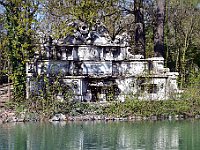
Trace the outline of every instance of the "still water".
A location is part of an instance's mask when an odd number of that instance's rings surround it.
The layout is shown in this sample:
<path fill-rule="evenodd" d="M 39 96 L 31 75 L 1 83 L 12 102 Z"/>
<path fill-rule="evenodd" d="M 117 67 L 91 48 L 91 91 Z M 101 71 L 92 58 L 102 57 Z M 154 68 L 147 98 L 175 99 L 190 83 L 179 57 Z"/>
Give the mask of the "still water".
<path fill-rule="evenodd" d="M 200 150 L 200 120 L 191 121 L 187 120 L 188 121 L 169 121 L 147 122 L 73 122 L 65 123 L 67 122 L 59 123 L 28 123 L 4 124 L 0 125 L 0 150 L 137 150 L 135 149 L 142 150 Z"/>

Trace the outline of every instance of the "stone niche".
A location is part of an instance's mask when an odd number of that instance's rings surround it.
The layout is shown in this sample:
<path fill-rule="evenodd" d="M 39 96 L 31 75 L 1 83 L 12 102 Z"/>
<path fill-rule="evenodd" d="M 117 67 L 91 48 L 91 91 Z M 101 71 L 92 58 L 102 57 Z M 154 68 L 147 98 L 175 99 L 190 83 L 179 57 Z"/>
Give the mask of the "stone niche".
<path fill-rule="evenodd" d="M 39 95 L 44 96 L 49 89 L 48 85 L 58 85 L 58 89 L 55 95 L 58 100 L 64 100 L 68 96 L 67 98 L 72 100 L 86 102 L 103 102 L 113 100 L 125 101 L 128 98 L 135 98 L 147 100 L 166 100 L 170 98 L 174 98 L 180 91 L 178 88 L 176 81 L 178 74 L 177 72 L 170 72 L 169 68 L 164 68 L 164 59 L 161 57 L 156 57 L 144 59 L 142 55 L 132 55 L 130 52 L 130 48 L 128 42 L 129 37 L 127 33 L 125 33 L 116 36 L 116 38 L 113 42 L 108 34 L 106 27 L 103 24 L 98 22 L 95 26 L 92 31 L 89 31 L 86 24 L 73 22 L 75 23 L 68 24 L 75 28 L 73 35 L 66 35 L 65 39 L 54 40 L 50 37 L 46 38 L 45 42 L 41 44 L 41 48 L 40 52 L 36 52 L 33 60 L 28 62 L 26 66 L 27 84 L 27 99 L 32 95 Z"/>

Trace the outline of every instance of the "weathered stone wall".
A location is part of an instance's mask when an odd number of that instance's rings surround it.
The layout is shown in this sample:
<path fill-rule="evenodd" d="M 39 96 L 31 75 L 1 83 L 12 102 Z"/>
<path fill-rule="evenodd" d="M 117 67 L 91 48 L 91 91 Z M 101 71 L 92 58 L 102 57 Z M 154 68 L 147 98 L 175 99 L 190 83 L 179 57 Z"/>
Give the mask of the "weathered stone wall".
<path fill-rule="evenodd" d="M 74 36 L 68 36 L 64 39 L 59 41 L 54 41 L 49 37 L 48 39 L 41 48 L 41 52 L 36 54 L 34 61 L 27 63 L 27 98 L 32 94 L 39 94 L 45 89 L 46 81 L 44 81 L 45 77 L 48 78 L 48 82 L 52 82 L 49 84 L 54 84 L 56 78 L 65 89 L 57 94 L 58 99 L 63 99 L 67 88 L 72 93 L 74 99 L 80 101 L 103 101 L 115 99 L 123 101 L 128 97 L 135 97 L 140 99 L 163 100 L 170 98 L 170 96 L 179 92 L 176 81 L 177 73 L 170 72 L 168 68 L 164 68 L 164 59 L 161 57 L 157 57 L 144 59 L 142 55 L 133 55 L 129 52 L 130 48 L 128 44 L 128 38 L 127 34 L 116 36 L 116 38 L 113 42 L 106 33 L 98 33 L 98 31 L 82 31 L 86 28 L 82 29 L 78 29 L 74 34 Z"/>

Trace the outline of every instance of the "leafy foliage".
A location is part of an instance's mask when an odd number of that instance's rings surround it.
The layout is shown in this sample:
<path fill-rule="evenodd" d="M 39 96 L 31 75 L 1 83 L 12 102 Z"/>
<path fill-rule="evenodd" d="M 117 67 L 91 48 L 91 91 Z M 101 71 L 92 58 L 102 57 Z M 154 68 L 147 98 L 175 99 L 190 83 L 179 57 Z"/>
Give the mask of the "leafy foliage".
<path fill-rule="evenodd" d="M 9 1 L 0 1 L 0 3 L 5 9 L 4 22 L 5 22 L 4 26 L 6 31 L 6 36 L 3 40 L 5 44 L 5 56 L 8 60 L 9 64 L 8 73 L 13 83 L 14 87 L 14 95 L 15 101 L 18 97 L 21 100 L 23 100 L 25 96 L 25 84 L 26 80 L 25 73 L 25 64 L 28 59 L 33 55 L 34 51 L 33 45 L 34 37 L 33 39 L 34 31 L 34 25 L 35 19 L 34 17 L 38 7 L 38 5 L 37 1 L 25 1 L 21 0 L 15 1 L 17 0 L 13 0 Z"/>
<path fill-rule="evenodd" d="M 102 0 L 56 0 L 52 1 L 34 0 L 0 0 L 0 6 L 5 9 L 0 15 L 0 77 L 4 74 L 8 74 L 14 86 L 14 101 L 25 101 L 25 85 L 26 81 L 25 74 L 25 64 L 33 55 L 35 51 L 35 43 L 37 39 L 35 38 L 36 32 L 41 31 L 45 34 L 51 34 L 57 39 L 62 38 L 74 30 L 66 24 L 79 20 L 89 24 L 89 29 L 95 24 L 97 19 L 104 23 L 108 30 L 113 40 L 116 35 L 126 31 L 132 36 L 131 45 L 134 53 L 135 37 L 135 10 L 132 1 L 124 0 L 112 0 L 108 1 Z M 172 0 L 166 1 L 164 29 L 165 35 L 165 44 L 164 42 L 166 65 L 173 71 L 178 71 L 180 75 L 180 83 L 181 87 L 187 87 L 188 89 L 183 96 L 183 103 L 177 101 L 159 102 L 150 102 L 128 101 L 124 104 L 118 103 L 113 103 L 110 107 L 106 107 L 99 109 L 99 112 L 122 115 L 135 114 L 140 114 L 149 116 L 151 114 L 165 114 L 185 112 L 191 113 L 189 109 L 199 111 L 199 97 L 197 85 L 194 83 L 199 83 L 200 51 L 200 44 L 199 40 L 200 34 L 200 16 L 199 0 Z M 50 89 L 46 95 L 45 99 L 40 99 L 40 97 L 36 97 L 27 102 L 27 107 L 38 109 L 47 112 L 60 111 L 61 108 L 69 110 L 72 104 L 66 101 L 64 106 L 62 103 L 55 101 L 56 97 L 54 97 L 60 85 L 55 81 L 54 86 L 50 86 L 47 79 L 46 86 Z M 153 46 L 154 48 L 153 40 L 154 36 L 153 31 L 153 27 L 156 23 L 155 14 L 155 1 L 143 1 L 143 8 L 139 9 L 144 13 L 146 56 L 150 57 L 154 55 Z M 186 85 L 192 82 L 194 81 L 193 85 L 188 87 Z M 71 93 L 67 93 L 66 97 L 70 98 Z"/>

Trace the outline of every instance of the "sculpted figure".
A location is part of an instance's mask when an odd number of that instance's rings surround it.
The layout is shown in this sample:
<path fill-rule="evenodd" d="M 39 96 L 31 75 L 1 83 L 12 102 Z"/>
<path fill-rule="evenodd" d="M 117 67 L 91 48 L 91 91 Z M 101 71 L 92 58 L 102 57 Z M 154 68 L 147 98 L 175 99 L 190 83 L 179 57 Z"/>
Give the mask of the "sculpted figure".
<path fill-rule="evenodd" d="M 94 27 L 96 31 L 101 37 L 105 37 L 108 33 L 108 30 L 102 22 L 100 22 L 99 18 L 96 22 L 95 26 Z"/>
<path fill-rule="evenodd" d="M 128 32 L 124 32 L 120 35 L 117 35 L 115 38 L 114 43 L 117 44 L 124 44 L 125 46 L 129 46 L 130 36 L 126 33 Z"/>
<path fill-rule="evenodd" d="M 73 45 L 76 44 L 83 44 L 84 42 L 84 38 L 82 37 L 82 33 L 80 33 L 84 31 L 79 29 L 81 29 L 81 25 L 79 23 L 75 22 L 72 22 L 67 25 L 73 29 L 73 33 L 72 34 L 68 34 L 64 40 L 64 43 L 67 44 Z"/>
<path fill-rule="evenodd" d="M 91 41 L 92 44 L 99 45 L 103 45 L 111 43 L 111 38 L 108 33 L 108 30 L 102 22 L 99 21 L 101 20 L 97 20 L 95 25 L 92 27 L 92 31 L 90 31 L 90 32 L 88 36 L 88 37 Z"/>

